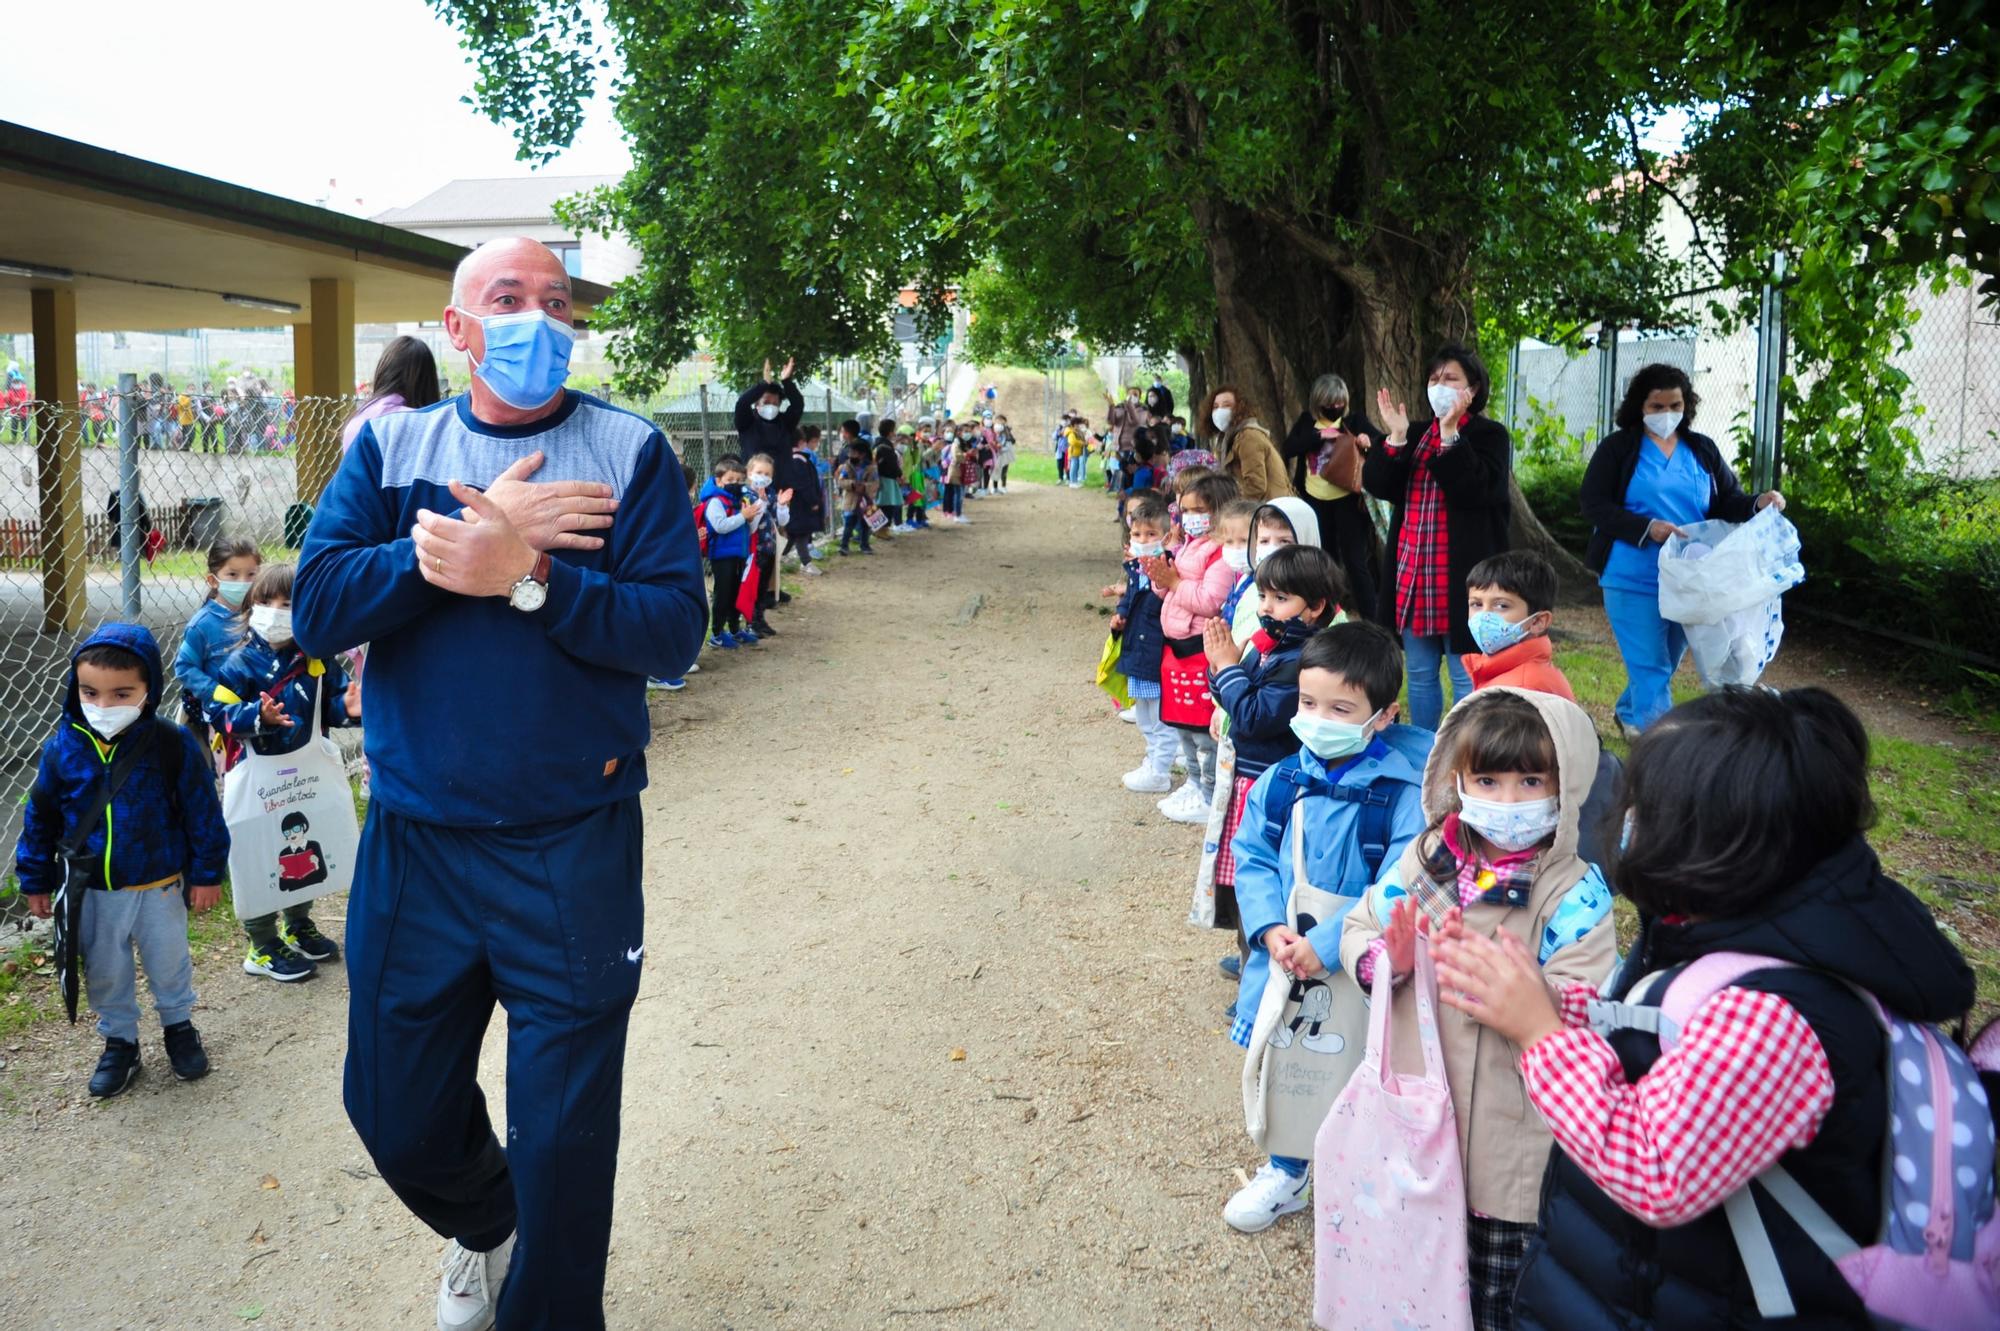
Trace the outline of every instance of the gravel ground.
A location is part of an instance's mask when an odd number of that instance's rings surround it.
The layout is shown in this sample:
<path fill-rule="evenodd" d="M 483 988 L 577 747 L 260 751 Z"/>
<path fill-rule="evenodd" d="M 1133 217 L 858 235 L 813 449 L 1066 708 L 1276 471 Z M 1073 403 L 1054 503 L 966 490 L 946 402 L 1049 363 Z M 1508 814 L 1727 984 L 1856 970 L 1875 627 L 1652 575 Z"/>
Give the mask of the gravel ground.
<path fill-rule="evenodd" d="M 658 697 L 648 810 L 647 970 L 631 1028 L 608 1314 L 616 1328 L 1181 1328 L 1307 1326 L 1312 1262 L 1304 1216 L 1253 1240 L 1227 1231 L 1219 1209 L 1253 1155 L 1240 1129 L 1239 1058 L 1223 1036 L 1222 938 L 1183 923 L 1199 832 L 1167 823 L 1117 783 L 1142 746 L 1089 683 L 1104 629 L 1095 594 L 1115 570 L 1109 506 L 1098 495 L 1018 485 L 1015 494 L 969 505 L 972 527 L 900 538 L 803 586 L 768 647 L 709 660 L 685 693 Z M 441 1242 L 411 1219 L 375 1177 L 339 1107 L 346 978 L 337 964 L 311 985 L 282 987 L 244 975 L 226 950 L 198 970 L 213 1076 L 176 1085 L 150 1031 L 143 1077 L 123 1098 L 96 1105 L 83 1092 L 98 1046 L 88 1027 L 40 1026 L 7 1041 L 0 1079 L 0 1230 L 13 1254 L 0 1309 L 7 1328 L 426 1328 Z M 496 1016 L 481 1066 L 495 1114 L 502 1109 L 504 1022 Z M 339 903 L 321 921 L 338 937 Z"/>

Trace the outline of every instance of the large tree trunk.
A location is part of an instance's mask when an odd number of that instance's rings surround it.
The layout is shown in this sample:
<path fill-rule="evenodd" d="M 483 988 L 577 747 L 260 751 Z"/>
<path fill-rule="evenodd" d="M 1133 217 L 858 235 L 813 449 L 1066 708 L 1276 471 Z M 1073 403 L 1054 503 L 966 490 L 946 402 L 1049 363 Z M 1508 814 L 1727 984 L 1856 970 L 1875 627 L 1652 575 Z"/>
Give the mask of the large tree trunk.
<path fill-rule="evenodd" d="M 1373 413 L 1375 387 L 1386 388 L 1399 403 L 1421 403 L 1425 386 L 1423 372 L 1428 358 L 1439 346 L 1452 342 L 1476 347 L 1470 309 L 1446 295 L 1451 274 L 1436 273 L 1434 261 L 1416 248 L 1376 245 L 1377 266 L 1358 275 L 1355 289 L 1356 320 L 1365 370 L 1362 382 L 1349 378 L 1361 402 Z M 1532 550 L 1549 561 L 1572 596 L 1595 583 L 1587 567 L 1553 538 L 1528 504 L 1517 479 L 1510 470 L 1509 483 L 1513 541 L 1516 546 Z M 1415 414 L 1427 414 L 1427 408 L 1418 406 Z"/>
<path fill-rule="evenodd" d="M 1231 385 L 1239 394 L 1239 417 L 1246 404 L 1276 442 L 1281 442 L 1296 414 L 1303 409 L 1313 377 L 1330 370 L 1351 375 L 1358 367 L 1357 348 L 1353 340 L 1353 295 L 1346 283 L 1283 234 L 1229 205 L 1199 200 L 1193 209 L 1202 230 L 1216 293 L 1217 314 L 1213 344 L 1208 351 L 1204 389 Z M 1202 401 L 1195 401 L 1188 414 L 1193 432 L 1204 437 L 1213 429 L 1207 419 L 1198 419 Z"/>

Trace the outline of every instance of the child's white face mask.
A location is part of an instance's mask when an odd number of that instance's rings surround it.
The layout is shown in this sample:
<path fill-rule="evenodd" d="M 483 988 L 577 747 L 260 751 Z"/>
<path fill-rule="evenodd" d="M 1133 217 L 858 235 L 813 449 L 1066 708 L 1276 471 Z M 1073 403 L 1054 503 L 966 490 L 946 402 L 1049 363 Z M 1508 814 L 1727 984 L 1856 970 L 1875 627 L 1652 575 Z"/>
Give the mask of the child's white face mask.
<path fill-rule="evenodd" d="M 275 646 L 293 641 L 291 612 L 289 608 L 266 605 L 260 605 L 252 608 L 249 617 L 250 627 L 268 643 Z"/>
<path fill-rule="evenodd" d="M 1555 831 L 1560 819 L 1558 800 L 1552 796 L 1536 800 L 1513 802 L 1493 801 L 1467 795 L 1461 777 L 1456 781 L 1460 802 L 1459 819 L 1503 852 L 1518 852 L 1534 846 Z"/>
<path fill-rule="evenodd" d="M 86 701 L 80 702 L 80 709 L 87 725 L 101 737 L 107 740 L 114 739 L 142 717 L 144 709 L 143 698 L 140 704 L 115 707 L 106 707 Z"/>

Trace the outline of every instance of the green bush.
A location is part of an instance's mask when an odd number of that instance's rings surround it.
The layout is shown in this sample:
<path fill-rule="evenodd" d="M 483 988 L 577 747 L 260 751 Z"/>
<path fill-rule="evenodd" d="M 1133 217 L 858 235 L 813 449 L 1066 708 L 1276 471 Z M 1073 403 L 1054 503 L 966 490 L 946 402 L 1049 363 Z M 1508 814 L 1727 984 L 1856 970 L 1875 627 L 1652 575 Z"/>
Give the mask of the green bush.
<path fill-rule="evenodd" d="M 1792 596 L 1805 604 L 1986 655 L 1993 655 L 1991 613 L 2000 596 L 2000 481 L 1958 481 L 1928 475 L 1900 475 L 1872 481 L 1869 491 L 1823 503 L 1813 491 L 1789 492 L 1787 514 L 1800 530 L 1808 581 Z"/>
<path fill-rule="evenodd" d="M 1585 554 L 1592 528 L 1580 511 L 1579 498 L 1586 464 L 1582 458 L 1517 468 L 1517 477 L 1529 506 L 1557 542 L 1581 559 Z"/>
<path fill-rule="evenodd" d="M 1530 507 L 1558 543 L 1582 558 L 1592 529 L 1580 512 L 1579 499 L 1586 460 L 1587 440 L 1568 431 L 1561 417 L 1553 413 L 1546 404 L 1531 397 L 1527 403 L 1525 426 L 1514 436 L 1516 477 Z"/>

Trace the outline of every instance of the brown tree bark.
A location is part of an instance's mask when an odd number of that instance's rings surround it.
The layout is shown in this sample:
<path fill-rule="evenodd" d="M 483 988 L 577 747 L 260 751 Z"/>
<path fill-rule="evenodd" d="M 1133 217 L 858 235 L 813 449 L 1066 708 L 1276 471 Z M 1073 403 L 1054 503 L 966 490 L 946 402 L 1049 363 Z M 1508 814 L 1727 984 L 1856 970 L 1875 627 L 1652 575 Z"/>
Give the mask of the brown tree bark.
<path fill-rule="evenodd" d="M 1275 439 L 1281 439 L 1297 412 L 1303 408 L 1312 378 L 1330 369 L 1352 374 L 1359 368 L 1352 289 L 1334 272 L 1302 251 L 1289 237 L 1244 210 L 1201 199 L 1193 207 L 1203 233 L 1216 295 L 1217 310 L 1213 342 L 1205 350 L 1204 391 L 1226 384 L 1233 387 Z M 1195 401 L 1188 415 L 1195 434 L 1206 435 L 1212 429 Z"/>

